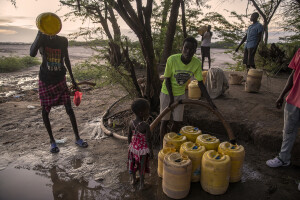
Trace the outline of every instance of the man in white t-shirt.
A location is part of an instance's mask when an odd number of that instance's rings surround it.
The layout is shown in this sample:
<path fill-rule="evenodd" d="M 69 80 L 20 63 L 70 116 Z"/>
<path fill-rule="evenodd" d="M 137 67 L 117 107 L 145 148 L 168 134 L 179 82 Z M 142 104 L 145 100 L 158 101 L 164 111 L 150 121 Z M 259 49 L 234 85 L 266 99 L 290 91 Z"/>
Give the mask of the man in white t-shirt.
<path fill-rule="evenodd" d="M 211 40 L 213 33 L 211 31 L 211 27 L 212 26 L 208 25 L 208 28 L 206 32 L 202 35 L 201 34 L 202 38 L 201 47 L 202 63 L 202 71 L 204 66 L 203 66 L 205 58 L 206 57 L 208 57 L 209 69 L 211 68 L 211 63 L 210 50 Z"/>

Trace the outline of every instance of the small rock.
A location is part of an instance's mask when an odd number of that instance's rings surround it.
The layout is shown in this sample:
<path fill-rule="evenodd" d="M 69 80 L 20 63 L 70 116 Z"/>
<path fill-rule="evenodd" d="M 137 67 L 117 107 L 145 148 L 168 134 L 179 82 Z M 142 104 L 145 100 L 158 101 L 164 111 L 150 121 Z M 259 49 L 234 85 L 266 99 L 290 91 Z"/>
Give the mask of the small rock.
<path fill-rule="evenodd" d="M 32 105 L 28 105 L 27 108 L 30 109 L 34 109 L 36 107 Z"/>

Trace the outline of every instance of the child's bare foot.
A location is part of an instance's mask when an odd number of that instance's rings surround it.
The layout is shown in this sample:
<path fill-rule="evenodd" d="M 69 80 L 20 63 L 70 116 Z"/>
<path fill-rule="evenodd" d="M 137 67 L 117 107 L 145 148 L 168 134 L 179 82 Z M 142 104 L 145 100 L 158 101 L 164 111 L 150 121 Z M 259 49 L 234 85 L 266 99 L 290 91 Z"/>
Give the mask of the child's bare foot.
<path fill-rule="evenodd" d="M 144 190 L 145 188 L 145 186 L 143 182 L 141 182 L 139 188 L 139 190 Z"/>
<path fill-rule="evenodd" d="M 130 184 L 134 185 L 138 182 L 138 178 L 136 178 L 135 174 L 131 176 Z"/>

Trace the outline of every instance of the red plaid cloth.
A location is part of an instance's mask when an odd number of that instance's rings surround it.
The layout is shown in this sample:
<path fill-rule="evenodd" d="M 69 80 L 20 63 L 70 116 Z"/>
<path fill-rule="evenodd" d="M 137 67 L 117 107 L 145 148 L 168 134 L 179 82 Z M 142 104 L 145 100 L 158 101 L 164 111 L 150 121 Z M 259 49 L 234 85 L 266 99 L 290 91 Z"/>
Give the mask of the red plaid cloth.
<path fill-rule="evenodd" d="M 47 85 L 39 79 L 39 97 L 41 102 L 41 106 L 44 106 L 47 112 L 50 112 L 52 106 L 63 105 L 68 104 L 66 103 L 70 102 L 70 95 L 66 82 L 66 78 L 64 78 L 64 80 L 56 84 L 53 84 Z"/>

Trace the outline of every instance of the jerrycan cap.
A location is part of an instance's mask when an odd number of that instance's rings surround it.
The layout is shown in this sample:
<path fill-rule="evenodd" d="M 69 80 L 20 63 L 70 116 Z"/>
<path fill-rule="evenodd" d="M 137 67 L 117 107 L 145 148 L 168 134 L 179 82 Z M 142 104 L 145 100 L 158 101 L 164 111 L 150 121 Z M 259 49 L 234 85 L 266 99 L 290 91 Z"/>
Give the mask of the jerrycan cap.
<path fill-rule="evenodd" d="M 192 149 L 198 149 L 198 146 L 195 145 L 195 147 L 194 145 Z"/>
<path fill-rule="evenodd" d="M 181 136 L 182 134 L 181 133 L 177 133 L 177 135 Z"/>
<path fill-rule="evenodd" d="M 198 131 L 199 129 L 200 128 L 196 127 L 195 126 L 194 131 Z"/>

